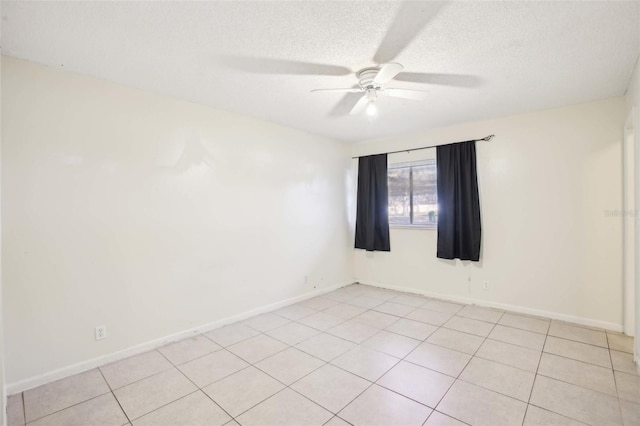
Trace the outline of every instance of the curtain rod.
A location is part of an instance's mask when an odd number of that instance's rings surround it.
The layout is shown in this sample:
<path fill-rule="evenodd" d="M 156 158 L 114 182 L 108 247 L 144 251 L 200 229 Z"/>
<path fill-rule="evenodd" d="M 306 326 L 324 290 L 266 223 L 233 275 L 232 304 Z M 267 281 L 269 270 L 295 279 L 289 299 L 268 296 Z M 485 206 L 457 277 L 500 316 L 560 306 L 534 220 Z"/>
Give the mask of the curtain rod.
<path fill-rule="evenodd" d="M 449 144 L 437 144 L 439 145 L 434 145 L 421 147 L 417 148 L 413 148 L 401 150 L 396 151 L 388 152 L 386 154 L 392 154 L 404 152 L 409 152 L 413 151 L 426 149 Z M 466 141 L 463 142 L 466 142 L 491 141 L 492 139 L 495 135 L 489 135 L 485 137 L 484 138 Z M 350 157 L 353 159 L 359 158 L 365 156 L 353 156 L 355 157 Z M 378 154 L 369 154 L 372 155 L 376 155 L 385 154 L 385 153 L 382 153 Z M 453 142 L 456 143 L 462 143 L 460 142 Z"/>

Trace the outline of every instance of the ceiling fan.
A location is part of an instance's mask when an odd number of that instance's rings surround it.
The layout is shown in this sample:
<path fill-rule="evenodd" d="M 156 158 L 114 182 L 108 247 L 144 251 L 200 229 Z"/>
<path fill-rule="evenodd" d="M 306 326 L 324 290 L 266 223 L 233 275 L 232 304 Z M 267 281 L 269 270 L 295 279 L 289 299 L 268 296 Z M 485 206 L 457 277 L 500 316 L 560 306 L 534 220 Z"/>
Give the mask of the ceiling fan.
<path fill-rule="evenodd" d="M 364 93 L 348 113 L 351 115 L 356 115 L 366 111 L 367 115 L 372 117 L 377 114 L 377 108 L 375 103 L 379 95 L 414 100 L 422 100 L 426 98 L 427 92 L 418 90 L 386 87 L 386 85 L 404 69 L 402 65 L 394 62 L 390 62 L 377 67 L 365 68 L 355 73 L 359 80 L 359 87 L 349 88 L 325 89 L 315 89 L 311 92 L 317 92 Z"/>
<path fill-rule="evenodd" d="M 343 97 L 333 108 L 329 116 L 355 115 L 365 111 L 372 116 L 376 114 L 376 102 L 378 95 L 416 100 L 423 100 L 429 92 L 417 90 L 386 87 L 392 80 L 459 87 L 477 87 L 482 80 L 475 76 L 463 74 L 450 74 L 411 72 L 402 72 L 405 68 L 400 64 L 393 61 L 411 42 L 437 14 L 446 3 L 435 1 L 407 1 L 400 3 L 396 14 L 372 60 L 379 65 L 362 69 L 355 73 L 360 83 L 356 87 L 337 89 L 316 89 L 311 92 L 322 91 L 346 93 Z M 272 58 L 233 56 L 225 55 L 220 57 L 221 62 L 235 69 L 258 74 L 344 76 L 354 73 L 350 68 L 334 65 Z"/>

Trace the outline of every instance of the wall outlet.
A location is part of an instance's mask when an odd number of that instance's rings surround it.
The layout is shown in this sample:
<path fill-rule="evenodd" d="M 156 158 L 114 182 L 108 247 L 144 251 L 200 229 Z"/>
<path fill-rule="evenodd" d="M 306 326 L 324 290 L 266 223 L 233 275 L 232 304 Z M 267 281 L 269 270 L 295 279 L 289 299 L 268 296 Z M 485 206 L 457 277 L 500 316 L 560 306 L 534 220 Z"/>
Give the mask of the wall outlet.
<path fill-rule="evenodd" d="M 106 338 L 106 326 L 97 326 L 95 329 L 95 338 L 96 340 L 100 340 Z"/>
<path fill-rule="evenodd" d="M 484 281 L 483 284 L 483 288 L 484 290 L 488 290 L 489 288 L 489 283 L 488 281 Z"/>

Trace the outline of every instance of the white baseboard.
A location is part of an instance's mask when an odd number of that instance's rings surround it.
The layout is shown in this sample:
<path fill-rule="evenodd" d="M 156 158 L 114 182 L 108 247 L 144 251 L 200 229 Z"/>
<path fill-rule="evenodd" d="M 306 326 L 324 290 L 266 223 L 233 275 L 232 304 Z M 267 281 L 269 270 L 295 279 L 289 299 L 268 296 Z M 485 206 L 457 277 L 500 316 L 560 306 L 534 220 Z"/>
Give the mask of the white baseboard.
<path fill-rule="evenodd" d="M 495 308 L 518 313 L 549 318 L 578 324 L 591 327 L 620 332 L 623 332 L 623 325 L 610 322 L 596 320 L 588 318 L 548 311 L 501 303 L 459 296 L 442 294 L 431 292 L 427 292 L 412 288 L 396 286 L 391 286 L 383 284 L 363 281 L 356 281 L 362 284 L 387 289 L 399 291 L 461 303 L 468 304 L 472 304 L 485 307 Z"/>
<path fill-rule="evenodd" d="M 308 299 L 330 292 L 353 283 L 352 281 L 345 283 L 315 291 L 264 306 L 239 314 L 156 339 L 122 350 L 91 359 L 23 380 L 6 385 L 6 396 L 21 392 L 73 375 L 80 373 L 154 349 L 175 341 L 181 340 L 188 337 L 246 319 L 250 317 L 275 310 Z"/>

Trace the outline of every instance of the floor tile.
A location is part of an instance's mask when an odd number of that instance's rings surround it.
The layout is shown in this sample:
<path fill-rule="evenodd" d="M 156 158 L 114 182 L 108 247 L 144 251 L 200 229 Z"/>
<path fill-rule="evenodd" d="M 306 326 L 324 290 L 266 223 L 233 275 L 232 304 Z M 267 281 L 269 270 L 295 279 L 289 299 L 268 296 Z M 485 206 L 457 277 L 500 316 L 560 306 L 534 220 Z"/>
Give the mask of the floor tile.
<path fill-rule="evenodd" d="M 113 391 L 116 397 L 127 415 L 129 419 L 133 420 L 191 393 L 197 390 L 196 386 L 177 370 L 174 368 L 141 380 Z"/>
<path fill-rule="evenodd" d="M 395 365 L 400 360 L 396 358 L 383 353 L 371 350 L 361 347 L 357 347 L 333 360 L 332 364 L 370 381 L 375 381 Z"/>
<path fill-rule="evenodd" d="M 534 332 L 543 334 L 547 334 L 550 325 L 550 321 L 551 320 L 507 313 L 505 313 L 497 323 L 502 325 Z"/>
<path fill-rule="evenodd" d="M 402 360 L 375 383 L 433 408 L 437 405 L 455 380 L 454 378 Z"/>
<path fill-rule="evenodd" d="M 416 402 L 383 388 L 379 386 L 373 385 L 341 411 L 339 415 L 347 421 L 355 426 L 364 425 L 368 426 L 409 425 L 422 425 L 432 410 Z"/>
<path fill-rule="evenodd" d="M 460 311 L 465 305 L 452 302 L 449 302 L 438 300 L 431 299 L 423 307 L 424 309 L 450 314 L 452 315 Z"/>
<path fill-rule="evenodd" d="M 314 298 L 308 299 L 298 303 L 301 305 L 320 311 L 324 310 L 335 305 L 339 304 L 339 302 L 333 300 L 325 297 L 320 296 Z"/>
<path fill-rule="evenodd" d="M 362 346 L 388 354 L 398 358 L 403 358 L 422 342 L 415 339 L 382 330 L 362 343 Z"/>
<path fill-rule="evenodd" d="M 321 360 L 294 348 L 289 348 L 259 362 L 255 366 L 281 382 L 289 385 L 323 365 L 324 361 Z"/>
<path fill-rule="evenodd" d="M 622 335 L 611 334 L 607 334 L 609 348 L 613 350 L 629 353 L 633 353 L 633 344 L 634 340 L 633 337 L 626 336 Z"/>
<path fill-rule="evenodd" d="M 620 400 L 621 411 L 623 422 L 625 426 L 640 425 L 640 405 L 624 400 Z"/>
<path fill-rule="evenodd" d="M 613 365 L 614 370 L 619 371 L 630 374 L 638 375 L 638 371 L 636 365 L 633 361 L 633 355 L 629 353 L 622 352 L 611 350 L 610 354 Z"/>
<path fill-rule="evenodd" d="M 277 340 L 265 335 L 260 335 L 228 347 L 228 350 L 250 363 L 255 363 L 287 348 L 287 345 Z"/>
<path fill-rule="evenodd" d="M 443 326 L 443 327 L 483 337 L 486 337 L 490 333 L 494 326 L 494 323 L 491 323 L 473 319 L 462 317 L 456 315 L 449 319 Z"/>
<path fill-rule="evenodd" d="M 480 426 L 517 425 L 522 424 L 527 404 L 523 402 L 465 382 L 457 380 L 438 406 L 438 411 L 470 424 Z"/>
<path fill-rule="evenodd" d="M 286 306 L 275 311 L 273 313 L 293 321 L 296 321 L 307 316 L 317 313 L 317 311 L 307 306 L 299 304 L 294 304 L 292 305 Z"/>
<path fill-rule="evenodd" d="M 296 382 L 290 387 L 334 413 L 337 413 L 368 387 L 372 384 L 370 382 L 334 366 L 327 364 Z"/>
<path fill-rule="evenodd" d="M 324 333 L 322 333 L 311 338 L 297 345 L 296 348 L 327 362 L 350 350 L 356 346 L 356 344 L 334 336 Z"/>
<path fill-rule="evenodd" d="M 340 418 L 336 416 L 333 417 L 333 418 L 323 425 L 326 426 L 350 426 L 350 424 Z"/>
<path fill-rule="evenodd" d="M 430 336 L 438 328 L 435 326 L 417 321 L 416 321 L 403 318 L 390 325 L 386 330 L 409 337 L 420 340 L 423 340 Z"/>
<path fill-rule="evenodd" d="M 611 395 L 615 397 L 617 396 L 613 372 L 610 368 L 606 368 L 583 362 L 546 353 L 543 353 L 538 370 L 538 374 L 573 384 L 589 389 Z"/>
<path fill-rule="evenodd" d="M 551 336 L 562 338 L 607 348 L 607 337 L 605 333 L 581 327 L 573 326 L 562 322 L 552 321 L 548 333 Z"/>
<path fill-rule="evenodd" d="M 500 325 L 496 325 L 488 337 L 491 339 L 529 348 L 540 351 L 543 347 L 545 342 L 545 335 L 528 331 Z"/>
<path fill-rule="evenodd" d="M 346 291 L 337 290 L 326 294 L 323 296 L 341 303 L 345 303 L 345 302 L 364 295 L 362 292 Z"/>
<path fill-rule="evenodd" d="M 323 312 L 319 312 L 317 313 L 303 318 L 297 321 L 302 324 L 313 328 L 321 331 L 325 331 L 336 326 L 346 320 L 332 315 L 327 314 Z"/>
<path fill-rule="evenodd" d="M 618 400 L 614 397 L 543 376 L 538 375 L 535 382 L 530 403 L 562 415 L 593 425 L 621 425 L 621 421 Z"/>
<path fill-rule="evenodd" d="M 485 340 L 478 336 L 473 335 L 443 328 L 440 328 L 429 337 L 426 341 L 429 343 L 436 344 L 451 349 L 470 354 L 474 354 L 483 342 Z"/>
<path fill-rule="evenodd" d="M 633 402 L 640 405 L 640 376 L 636 375 L 632 375 L 620 372 L 615 372 L 615 379 L 617 387 L 618 393 L 619 398 Z"/>
<path fill-rule="evenodd" d="M 228 413 L 233 417 L 237 416 L 283 389 L 284 385 L 258 369 L 253 367 L 248 367 L 210 385 L 202 389 L 208 395 Z"/>
<path fill-rule="evenodd" d="M 333 414 L 299 394 L 289 389 L 284 390 L 269 398 L 238 417 L 238 422 L 244 426 L 256 426 L 287 425 L 294 426 L 298 425 L 311 426 L 321 426 L 331 418 Z M 293 407 L 297 409 L 290 409 Z"/>
<path fill-rule="evenodd" d="M 175 365 L 179 365 L 220 349 L 220 346 L 202 335 L 198 335 L 191 338 L 185 339 L 159 348 L 158 351 L 164 355 L 169 361 Z"/>
<path fill-rule="evenodd" d="M 89 371 L 62 379 L 27 391 L 23 393 L 26 422 L 29 422 L 52 413 L 111 391 L 97 368 Z"/>
<path fill-rule="evenodd" d="M 528 402 L 534 380 L 535 373 L 476 357 L 473 357 L 469 363 L 460 375 L 459 379 L 522 401 Z"/>
<path fill-rule="evenodd" d="M 420 345 L 411 353 L 405 358 L 407 361 L 429 368 L 451 376 L 457 377 L 464 368 L 471 358 L 471 355 L 452 350 L 425 342 Z"/>
<path fill-rule="evenodd" d="M 582 426 L 585 424 L 578 421 L 544 409 L 531 405 L 529 405 L 527 409 L 523 426 Z"/>
<path fill-rule="evenodd" d="M 257 330 L 261 332 L 265 332 L 275 328 L 280 327 L 290 322 L 290 320 L 272 313 L 265 313 L 248 319 L 243 322 L 244 324 Z"/>
<path fill-rule="evenodd" d="M 241 323 L 236 323 L 215 329 L 205 333 L 205 336 L 209 338 L 221 346 L 226 347 L 240 342 L 256 336 L 260 334 L 258 331 L 248 326 Z"/>
<path fill-rule="evenodd" d="M 451 417 L 436 411 L 433 411 L 432 413 L 424 424 L 424 426 L 466 426 L 466 424 L 462 422 Z"/>
<path fill-rule="evenodd" d="M 22 393 L 7 396 L 7 422 L 8 426 L 20 426 L 25 424 L 24 410 Z"/>
<path fill-rule="evenodd" d="M 169 361 L 157 351 L 154 350 L 134 356 L 100 367 L 101 372 L 111 388 L 116 389 L 173 367 Z"/>
<path fill-rule="evenodd" d="M 441 312 L 420 308 L 418 308 L 406 316 L 406 318 L 437 326 L 440 326 L 450 319 L 454 314 Z"/>
<path fill-rule="evenodd" d="M 398 292 L 396 291 L 368 286 L 363 286 L 362 292 L 360 295 L 379 299 L 384 300 L 390 300 L 394 298 L 398 295 Z"/>
<path fill-rule="evenodd" d="M 612 368 L 609 353 L 607 349 L 574 341 L 548 336 L 544 348 L 544 352 L 550 353 L 577 360 L 594 364 L 608 368 Z"/>
<path fill-rule="evenodd" d="M 112 393 L 105 394 L 49 415 L 30 423 L 29 426 L 73 426 L 102 425 L 106 426 L 127 424 L 128 420 Z"/>
<path fill-rule="evenodd" d="M 355 343 L 361 343 L 378 332 L 379 329 L 354 320 L 350 320 L 348 321 L 328 330 L 327 333 Z"/>
<path fill-rule="evenodd" d="M 133 426 L 187 425 L 192 426 L 202 425 L 203 426 L 214 426 L 223 425 L 233 419 L 201 391 L 197 391 L 177 400 L 133 421 Z"/>
<path fill-rule="evenodd" d="M 393 302 L 387 302 L 372 309 L 379 312 L 380 312 L 401 317 L 405 316 L 417 308 L 410 306 L 397 303 Z"/>
<path fill-rule="evenodd" d="M 364 308 L 359 307 L 343 303 L 338 305 L 333 306 L 323 311 L 326 314 L 332 315 L 346 320 L 350 319 L 366 311 Z"/>
<path fill-rule="evenodd" d="M 283 326 L 266 332 L 266 334 L 274 338 L 290 345 L 295 345 L 319 333 L 319 331 L 315 329 L 298 323 L 293 322 Z"/>
<path fill-rule="evenodd" d="M 488 339 L 487 338 L 476 353 L 475 356 L 533 372 L 537 370 L 541 352 L 531 349 L 494 340 Z"/>
<path fill-rule="evenodd" d="M 178 368 L 192 381 L 201 388 L 238 371 L 248 366 L 246 362 L 233 354 L 225 350 L 221 350 L 181 365 Z"/>
<path fill-rule="evenodd" d="M 427 298 L 415 295 L 404 294 L 406 295 L 401 295 L 391 299 L 392 302 L 406 305 L 411 306 L 415 308 L 423 306 L 432 299 Z"/>
<path fill-rule="evenodd" d="M 467 305 L 456 314 L 459 316 L 466 317 L 472 319 L 484 321 L 486 322 L 497 323 L 500 319 L 504 313 L 504 311 L 481 307 L 474 305 Z"/>
<path fill-rule="evenodd" d="M 366 309 L 371 309 L 386 302 L 384 300 L 363 296 L 359 296 L 361 297 L 356 297 L 347 301 L 347 303 L 353 305 Z"/>
<path fill-rule="evenodd" d="M 364 313 L 353 318 L 353 320 L 379 329 L 382 329 L 387 327 L 399 320 L 399 317 L 392 315 L 380 312 L 370 310 Z"/>

